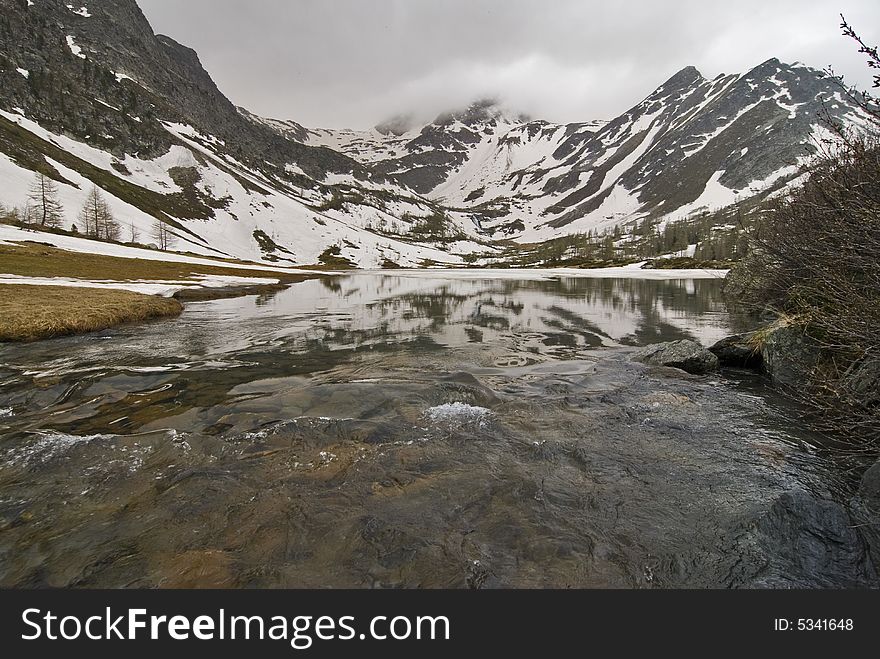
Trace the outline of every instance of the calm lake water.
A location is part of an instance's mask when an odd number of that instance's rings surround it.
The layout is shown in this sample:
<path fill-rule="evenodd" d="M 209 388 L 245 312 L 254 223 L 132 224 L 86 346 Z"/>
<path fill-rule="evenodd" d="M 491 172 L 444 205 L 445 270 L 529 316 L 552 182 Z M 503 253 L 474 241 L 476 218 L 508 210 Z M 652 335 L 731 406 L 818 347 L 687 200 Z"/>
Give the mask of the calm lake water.
<path fill-rule="evenodd" d="M 489 280 L 441 273 L 361 273 L 306 281 L 270 295 L 189 304 L 178 319 L 33 344 L 0 346 L 0 586 L 330 586 L 389 587 L 834 585 L 822 575 L 802 575 L 785 563 L 770 571 L 759 519 L 779 494 L 795 487 L 825 493 L 829 468 L 780 404 L 754 379 L 741 374 L 697 377 L 630 363 L 632 346 L 683 338 L 710 343 L 749 325 L 726 312 L 718 280 L 595 279 L 540 276 Z"/>

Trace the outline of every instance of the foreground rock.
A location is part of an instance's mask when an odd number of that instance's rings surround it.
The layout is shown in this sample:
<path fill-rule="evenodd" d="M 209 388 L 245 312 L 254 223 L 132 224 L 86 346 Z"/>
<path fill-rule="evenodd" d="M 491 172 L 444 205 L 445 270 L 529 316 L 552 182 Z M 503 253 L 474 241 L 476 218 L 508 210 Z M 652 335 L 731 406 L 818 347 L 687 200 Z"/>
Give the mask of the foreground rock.
<path fill-rule="evenodd" d="M 640 350 L 633 356 L 633 360 L 655 366 L 664 366 L 678 368 L 692 374 L 704 374 L 718 370 L 720 363 L 717 356 L 695 341 L 687 340 L 680 340 L 649 346 Z"/>
<path fill-rule="evenodd" d="M 763 364 L 763 355 L 755 343 L 753 334 L 741 334 L 724 338 L 708 349 L 717 356 L 721 365 L 733 367 L 759 369 Z"/>
<path fill-rule="evenodd" d="M 780 324 L 769 327 L 763 341 L 762 352 L 765 371 L 774 384 L 790 388 L 798 388 L 807 383 L 820 358 L 820 350 L 817 344 L 807 335 L 805 327 L 795 324 Z"/>
<path fill-rule="evenodd" d="M 856 399 L 861 401 L 866 406 L 880 406 L 880 359 L 865 360 L 857 364 L 845 375 L 843 382 L 844 389 Z"/>
<path fill-rule="evenodd" d="M 835 501 L 818 497 L 802 489 L 794 489 L 780 495 L 765 514 L 753 526 L 754 539 L 758 542 L 754 552 L 764 558 L 770 568 L 767 575 L 755 577 L 747 584 L 754 587 L 854 588 L 861 587 L 876 580 L 876 574 L 868 555 L 868 549 L 863 537 L 854 526 L 845 508 Z"/>
<path fill-rule="evenodd" d="M 859 489 L 850 506 L 853 516 L 869 546 L 872 559 L 875 566 L 880 566 L 880 460 L 866 471 L 862 478 Z"/>
<path fill-rule="evenodd" d="M 738 387 L 661 368 L 650 371 L 630 361 L 631 350 L 607 350 L 589 359 L 501 368 L 468 365 L 485 356 L 486 345 L 476 344 L 445 352 L 421 353 L 415 368 L 412 354 L 370 350 L 329 365 L 338 355 L 321 348 L 311 358 L 293 349 L 258 352 L 248 345 L 235 354 L 239 368 L 218 360 L 196 378 L 187 370 L 119 372 L 106 366 L 83 373 L 81 366 L 38 388 L 14 371 L 0 390 L 0 427 L 5 437 L 0 449 L 0 587 L 86 587 L 631 588 L 876 587 L 863 540 L 825 484 L 833 482 L 834 466 L 819 452 L 802 449 L 795 425 Z M 126 336 L 128 366 L 148 366 L 168 333 L 154 324 Z M 24 345 L 5 348 L 4 360 L 47 361 L 83 355 L 61 342 L 35 357 Z M 56 430 L 34 432 L 34 408 L 58 426 Z M 303 359 L 312 358 L 321 376 L 301 376 Z M 99 353 L 107 364 L 119 361 L 119 353 Z M 116 430 L 124 414 L 127 435 Z"/>

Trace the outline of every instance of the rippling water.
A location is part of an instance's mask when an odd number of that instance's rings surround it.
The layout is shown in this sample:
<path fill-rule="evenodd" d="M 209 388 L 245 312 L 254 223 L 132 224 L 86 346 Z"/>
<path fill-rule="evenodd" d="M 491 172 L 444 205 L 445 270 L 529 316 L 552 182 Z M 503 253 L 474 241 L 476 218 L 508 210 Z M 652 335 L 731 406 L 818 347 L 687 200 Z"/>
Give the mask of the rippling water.
<path fill-rule="evenodd" d="M 75 338 L 0 347 L 0 586 L 414 586 L 437 587 L 544 586 L 725 586 L 800 583 L 807 577 L 768 575 L 760 537 L 750 535 L 752 520 L 782 492 L 795 487 L 821 490 L 827 467 L 772 400 L 738 376 L 699 378 L 629 363 L 630 346 L 691 337 L 708 344 L 748 324 L 725 313 L 718 280 L 656 280 L 547 277 L 487 280 L 440 273 L 351 274 L 303 282 L 271 295 L 189 304 L 181 318 Z"/>

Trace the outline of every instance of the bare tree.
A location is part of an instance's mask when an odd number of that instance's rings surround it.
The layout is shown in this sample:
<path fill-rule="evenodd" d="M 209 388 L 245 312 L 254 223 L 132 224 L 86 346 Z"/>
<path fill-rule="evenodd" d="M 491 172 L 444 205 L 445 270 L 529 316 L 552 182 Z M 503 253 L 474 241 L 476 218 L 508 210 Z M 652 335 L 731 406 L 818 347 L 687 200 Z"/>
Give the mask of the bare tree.
<path fill-rule="evenodd" d="M 63 207 L 59 199 L 57 183 L 41 172 L 36 172 L 29 196 L 32 211 L 33 221 L 41 226 L 56 228 L 60 226 L 63 220 Z"/>
<path fill-rule="evenodd" d="M 83 226 L 85 235 L 104 240 L 115 240 L 119 239 L 120 228 L 99 188 L 93 185 L 89 192 L 85 203 L 80 212 L 79 219 Z"/>
<path fill-rule="evenodd" d="M 137 229 L 134 224 L 130 222 L 128 226 L 128 237 L 130 243 L 137 243 L 139 239 L 139 233 Z"/>
<path fill-rule="evenodd" d="M 34 222 L 34 215 L 33 208 L 29 199 L 19 208 L 14 209 L 16 216 L 17 222 L 24 225 L 31 224 Z"/>
<path fill-rule="evenodd" d="M 160 250 L 166 251 L 172 247 L 175 239 L 174 235 L 170 231 L 167 224 L 158 219 L 154 221 L 152 228 L 152 236 Z"/>

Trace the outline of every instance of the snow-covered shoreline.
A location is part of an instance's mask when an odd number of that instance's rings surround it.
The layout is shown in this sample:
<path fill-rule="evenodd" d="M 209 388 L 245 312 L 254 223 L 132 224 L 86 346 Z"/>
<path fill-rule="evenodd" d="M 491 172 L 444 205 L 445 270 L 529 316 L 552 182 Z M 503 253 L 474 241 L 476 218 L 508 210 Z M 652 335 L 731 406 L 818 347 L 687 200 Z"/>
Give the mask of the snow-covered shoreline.
<path fill-rule="evenodd" d="M 30 241 L 47 244 L 64 250 L 82 253 L 89 253 L 122 258 L 137 259 L 219 267 L 243 270 L 253 270 L 291 274 L 303 274 L 328 273 L 303 268 L 283 267 L 255 263 L 250 264 L 205 258 L 177 253 L 140 248 L 77 237 L 24 229 L 9 225 L 0 224 L 0 244 L 7 244 Z"/>
<path fill-rule="evenodd" d="M 246 271 L 276 272 L 280 274 L 337 275 L 354 275 L 360 272 L 412 278 L 473 280 L 490 279 L 544 280 L 562 278 L 619 278 L 661 280 L 684 279 L 709 279 L 724 278 L 730 270 L 690 269 L 643 269 L 644 262 L 617 267 L 589 269 L 563 268 L 494 269 L 490 268 L 431 268 L 421 269 L 329 271 L 256 264 L 233 263 L 170 252 L 163 252 L 51 233 L 27 230 L 8 225 L 0 225 L 0 245 L 28 241 L 48 244 L 64 250 L 116 257 L 229 268 L 242 271 L 242 277 L 206 275 L 199 280 L 171 281 L 102 281 L 61 278 L 25 278 L 6 274 L 0 275 L 0 283 L 73 286 L 103 288 L 116 288 L 151 294 L 169 296 L 184 288 L 197 287 L 221 287 L 278 283 L 278 280 L 247 276 Z"/>
<path fill-rule="evenodd" d="M 201 275 L 193 279 L 183 280 L 136 280 L 132 281 L 90 280 L 60 277 L 27 277 L 0 273 L 0 284 L 43 286 L 65 286 L 75 288 L 94 288 L 124 290 L 139 293 L 164 297 L 170 297 L 182 290 L 197 288 L 215 289 L 280 284 L 280 279 L 210 275 Z"/>
<path fill-rule="evenodd" d="M 723 279 L 730 271 L 725 269 L 642 269 L 642 262 L 625 266 L 590 269 L 586 268 L 506 269 L 439 269 L 362 271 L 392 276 L 435 279 L 449 279 L 468 280 L 491 279 L 544 280 L 563 278 L 617 278 L 663 280 L 690 279 Z"/>

